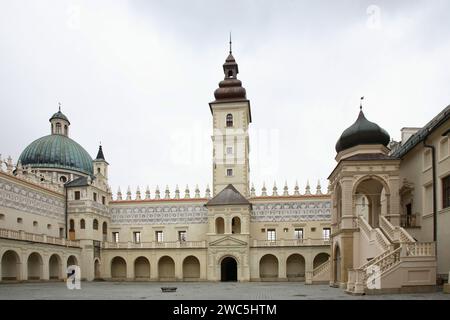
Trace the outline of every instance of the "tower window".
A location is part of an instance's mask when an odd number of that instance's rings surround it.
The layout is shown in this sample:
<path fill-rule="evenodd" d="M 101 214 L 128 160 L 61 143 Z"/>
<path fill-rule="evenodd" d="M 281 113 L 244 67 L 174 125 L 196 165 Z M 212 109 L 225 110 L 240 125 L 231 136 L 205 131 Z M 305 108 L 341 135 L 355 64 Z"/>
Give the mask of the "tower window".
<path fill-rule="evenodd" d="M 227 176 L 229 177 L 233 176 L 233 169 L 227 169 Z"/>
<path fill-rule="evenodd" d="M 86 220 L 82 219 L 80 221 L 80 229 L 85 229 L 85 221 Z"/>
<path fill-rule="evenodd" d="M 80 200 L 80 191 L 75 191 L 74 194 L 74 199 L 76 200 Z"/>
<path fill-rule="evenodd" d="M 234 71 L 230 70 L 228 72 L 228 77 L 233 77 L 233 72 Z"/>
<path fill-rule="evenodd" d="M 226 119 L 226 126 L 229 127 L 233 127 L 233 115 L 231 114 L 227 114 Z"/>
<path fill-rule="evenodd" d="M 93 221 L 93 228 L 94 230 L 98 230 L 98 221 L 99 220 L 95 219 Z"/>
<path fill-rule="evenodd" d="M 56 134 L 61 134 L 61 124 L 60 123 L 56 123 Z"/>
<path fill-rule="evenodd" d="M 61 176 L 60 179 L 61 182 L 63 183 L 67 182 L 67 178 L 65 176 Z"/>
<path fill-rule="evenodd" d="M 68 127 L 66 124 L 64 127 L 64 134 L 67 135 L 68 133 Z"/>

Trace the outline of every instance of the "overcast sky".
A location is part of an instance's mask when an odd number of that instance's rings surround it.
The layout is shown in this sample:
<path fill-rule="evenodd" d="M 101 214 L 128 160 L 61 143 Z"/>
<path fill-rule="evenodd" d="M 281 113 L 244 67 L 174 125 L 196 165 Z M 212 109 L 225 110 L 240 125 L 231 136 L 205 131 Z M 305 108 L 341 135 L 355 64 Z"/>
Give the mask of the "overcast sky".
<path fill-rule="evenodd" d="M 119 185 L 124 192 L 129 184 L 134 191 L 139 184 L 141 191 L 149 184 L 153 197 L 156 184 L 162 189 L 169 185 L 172 191 L 177 183 L 182 191 L 188 183 L 192 191 L 198 183 L 203 194 L 206 184 L 212 182 L 211 147 L 212 119 L 208 103 L 214 99 L 213 93 L 223 76 L 222 65 L 228 53 L 228 33 L 232 31 L 234 55 L 239 65 L 239 74 L 251 103 L 253 122 L 251 126 L 251 179 L 259 193 L 263 180 L 270 190 L 275 179 L 280 190 L 286 179 L 292 191 L 295 180 L 299 182 L 302 192 L 308 179 L 314 189 L 319 178 L 325 190 L 328 183 L 326 179 L 335 165 L 335 144 L 342 131 L 355 121 L 359 110 L 359 98 L 365 95 L 364 110 L 367 118 L 385 128 L 396 141 L 400 138 L 400 128 L 407 126 L 422 126 L 450 103 L 450 1 L 274 1 L 194 1 L 123 1 L 0 0 L 0 152 L 3 157 L 10 155 L 17 160 L 22 150 L 34 140 L 50 133 L 49 117 L 57 110 L 58 101 L 71 122 L 70 136 L 95 157 L 100 140 L 110 167 L 110 183 L 115 193 Z"/>

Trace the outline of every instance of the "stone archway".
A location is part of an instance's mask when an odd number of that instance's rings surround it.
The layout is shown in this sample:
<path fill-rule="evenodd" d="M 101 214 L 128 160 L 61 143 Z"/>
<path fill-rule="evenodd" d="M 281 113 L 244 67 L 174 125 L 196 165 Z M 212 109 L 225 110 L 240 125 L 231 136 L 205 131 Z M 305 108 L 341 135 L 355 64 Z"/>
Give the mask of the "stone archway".
<path fill-rule="evenodd" d="M 341 257 L 340 250 L 339 246 L 336 246 L 335 250 L 334 259 L 334 271 L 333 269 L 334 275 L 334 281 L 337 285 L 338 284 L 341 282 Z"/>
<path fill-rule="evenodd" d="M 62 266 L 62 262 L 60 256 L 56 254 L 54 254 L 50 257 L 49 262 L 49 279 L 52 280 L 57 280 L 61 279 L 62 269 L 61 271 Z"/>
<path fill-rule="evenodd" d="M 305 260 L 303 256 L 299 254 L 292 254 L 287 258 L 286 263 L 286 275 L 288 279 L 293 280 L 301 281 L 305 279 Z"/>
<path fill-rule="evenodd" d="M 158 260 L 158 271 L 159 279 L 164 281 L 171 281 L 175 280 L 175 263 L 173 259 L 168 256 L 164 256 Z"/>
<path fill-rule="evenodd" d="M 111 265 L 111 277 L 114 279 L 126 279 L 127 273 L 127 265 L 125 259 L 119 256 L 112 258 Z"/>
<path fill-rule="evenodd" d="M 314 269 L 321 265 L 329 260 L 330 256 L 328 253 L 325 253 L 323 252 L 318 254 L 314 257 L 313 264 L 313 269 Z"/>
<path fill-rule="evenodd" d="M 235 258 L 230 256 L 227 256 L 221 260 L 220 267 L 221 265 L 221 281 L 236 281 L 238 280 L 237 269 L 237 262 Z"/>
<path fill-rule="evenodd" d="M 1 279 L 2 281 L 7 280 L 20 280 L 20 265 L 21 265 L 19 256 L 16 252 L 12 250 L 7 250 L 3 255 L 1 261 L 1 271 L 2 269 Z"/>
<path fill-rule="evenodd" d="M 36 252 L 32 252 L 29 256 L 27 260 L 28 280 L 38 280 L 42 279 L 43 273 L 43 262 L 42 258 L 40 254 Z"/>
<path fill-rule="evenodd" d="M 98 259 L 96 259 L 94 263 L 94 279 L 100 279 L 101 277 L 100 267 L 100 263 Z"/>
<path fill-rule="evenodd" d="M 200 278 L 200 263 L 197 257 L 193 256 L 189 256 L 184 259 L 183 264 L 183 280 L 191 281 L 194 280 L 199 280 Z"/>
<path fill-rule="evenodd" d="M 260 260 L 259 264 L 260 278 L 262 279 L 266 278 L 270 278 L 274 279 L 278 278 L 279 273 L 278 260 L 274 255 L 270 254 L 265 254 Z"/>
<path fill-rule="evenodd" d="M 150 279 L 150 265 L 149 260 L 145 257 L 141 256 L 136 259 L 134 263 L 134 275 L 136 279 Z"/>

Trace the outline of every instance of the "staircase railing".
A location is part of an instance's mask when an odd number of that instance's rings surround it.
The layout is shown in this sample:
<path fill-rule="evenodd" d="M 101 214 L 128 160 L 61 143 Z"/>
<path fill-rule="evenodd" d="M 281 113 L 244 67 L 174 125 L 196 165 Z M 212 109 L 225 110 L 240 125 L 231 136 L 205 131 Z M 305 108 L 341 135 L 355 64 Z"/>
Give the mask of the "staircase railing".
<path fill-rule="evenodd" d="M 380 228 L 385 232 L 388 237 L 392 242 L 401 243 L 412 243 L 416 242 L 414 238 L 403 228 L 399 226 L 395 226 L 391 224 L 391 222 L 387 220 L 384 216 L 380 216 L 379 220 Z"/>
<path fill-rule="evenodd" d="M 358 219 L 358 224 L 360 229 L 367 237 L 370 241 L 374 240 L 381 249 L 385 251 L 389 250 L 392 248 L 391 243 L 381 231 L 379 228 L 372 228 L 366 220 L 361 216 L 359 216 Z"/>
<path fill-rule="evenodd" d="M 331 261 L 329 258 L 327 261 L 316 267 L 313 271 L 313 277 L 318 275 L 322 273 L 330 270 L 331 262 Z"/>

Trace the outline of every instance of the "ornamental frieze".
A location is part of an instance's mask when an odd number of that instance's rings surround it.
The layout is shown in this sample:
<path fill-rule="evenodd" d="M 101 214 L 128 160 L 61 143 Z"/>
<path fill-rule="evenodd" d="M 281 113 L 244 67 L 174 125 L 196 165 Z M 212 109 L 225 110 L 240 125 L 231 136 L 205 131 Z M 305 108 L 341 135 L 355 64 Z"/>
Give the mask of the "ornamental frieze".
<path fill-rule="evenodd" d="M 60 222 L 64 222 L 64 201 L 57 197 L 46 194 L 46 193 L 37 191 L 9 181 L 0 178 L 0 206 L 19 210 L 25 212 L 59 220 Z"/>
<path fill-rule="evenodd" d="M 303 221 L 309 221 L 314 220 L 325 221 L 331 219 L 331 201 L 328 200 L 324 201 L 301 201 L 277 203 L 254 203 L 252 212 L 251 213 L 251 222 L 280 222 Z"/>

